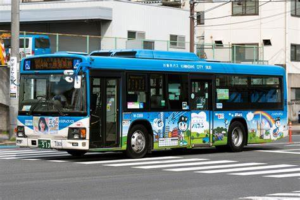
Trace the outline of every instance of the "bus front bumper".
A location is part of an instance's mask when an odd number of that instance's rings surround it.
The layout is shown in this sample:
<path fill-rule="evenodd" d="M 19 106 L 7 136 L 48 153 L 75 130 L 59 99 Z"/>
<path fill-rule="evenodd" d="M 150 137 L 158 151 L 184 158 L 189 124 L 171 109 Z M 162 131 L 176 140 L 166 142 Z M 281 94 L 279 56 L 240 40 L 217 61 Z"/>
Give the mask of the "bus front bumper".
<path fill-rule="evenodd" d="M 17 137 L 16 140 L 16 145 L 20 147 L 38 148 L 42 148 L 39 145 L 39 140 L 42 141 L 49 141 L 50 143 L 50 149 L 56 149 L 75 150 L 88 150 L 89 148 L 89 141 L 87 140 L 66 140 L 46 139 L 41 138 L 39 139 L 21 138 Z"/>

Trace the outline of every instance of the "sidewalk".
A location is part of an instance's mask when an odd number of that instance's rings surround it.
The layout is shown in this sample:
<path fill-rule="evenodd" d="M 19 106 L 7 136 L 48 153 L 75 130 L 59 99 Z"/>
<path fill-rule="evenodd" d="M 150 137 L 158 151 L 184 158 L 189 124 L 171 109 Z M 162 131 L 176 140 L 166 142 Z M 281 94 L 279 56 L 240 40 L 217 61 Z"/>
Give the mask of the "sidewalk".
<path fill-rule="evenodd" d="M 8 135 L 6 134 L 0 134 L 0 147 L 6 147 L 11 146 L 15 147 L 16 146 L 16 142 L 14 141 L 10 141 Z"/>

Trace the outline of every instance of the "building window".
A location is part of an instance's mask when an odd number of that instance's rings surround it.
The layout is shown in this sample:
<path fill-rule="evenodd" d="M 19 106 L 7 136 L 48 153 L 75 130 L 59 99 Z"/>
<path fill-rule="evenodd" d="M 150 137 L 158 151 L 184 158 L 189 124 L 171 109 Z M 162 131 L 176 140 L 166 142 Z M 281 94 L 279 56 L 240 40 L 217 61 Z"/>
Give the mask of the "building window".
<path fill-rule="evenodd" d="M 300 1 L 298 0 L 291 0 L 291 15 L 294 16 L 300 17 Z"/>
<path fill-rule="evenodd" d="M 137 31 L 128 31 L 128 37 L 127 35 L 128 39 L 132 39 L 143 40 L 145 39 L 145 32 Z"/>
<path fill-rule="evenodd" d="M 292 44 L 291 47 L 291 61 L 298 62 L 300 62 L 300 45 L 298 45 Z"/>
<path fill-rule="evenodd" d="M 257 0 L 237 0 L 239 1 L 232 2 L 232 15 L 235 16 L 253 15 L 258 15 L 259 13 L 259 1 Z"/>
<path fill-rule="evenodd" d="M 259 60 L 259 48 L 258 44 L 234 44 L 232 47 L 232 52 L 233 62 L 236 63 L 248 62 L 251 63 L 255 62 Z"/>
<path fill-rule="evenodd" d="M 153 41 L 144 41 L 143 44 L 143 49 L 145 49 L 154 50 L 155 48 L 155 42 Z"/>
<path fill-rule="evenodd" d="M 197 25 L 204 25 L 205 23 L 204 18 L 205 20 L 204 16 L 204 12 L 203 11 L 201 12 L 197 12 Z"/>
<path fill-rule="evenodd" d="M 183 48 L 184 50 L 185 46 L 185 36 L 174 35 L 170 35 L 170 47 L 173 48 Z"/>
<path fill-rule="evenodd" d="M 291 100 L 294 101 L 300 101 L 300 88 L 292 88 L 291 91 Z"/>

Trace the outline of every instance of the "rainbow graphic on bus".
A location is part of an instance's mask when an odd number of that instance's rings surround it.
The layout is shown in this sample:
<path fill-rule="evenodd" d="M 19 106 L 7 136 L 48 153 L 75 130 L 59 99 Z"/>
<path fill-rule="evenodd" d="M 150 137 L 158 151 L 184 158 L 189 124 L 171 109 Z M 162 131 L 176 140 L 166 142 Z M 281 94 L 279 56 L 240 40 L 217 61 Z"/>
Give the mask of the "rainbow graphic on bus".
<path fill-rule="evenodd" d="M 254 116 L 259 115 L 260 115 L 262 121 L 262 119 L 264 119 L 268 122 L 270 127 L 273 127 L 275 123 L 275 120 L 273 119 L 271 115 L 263 111 L 256 111 L 255 113 L 254 111 Z"/>

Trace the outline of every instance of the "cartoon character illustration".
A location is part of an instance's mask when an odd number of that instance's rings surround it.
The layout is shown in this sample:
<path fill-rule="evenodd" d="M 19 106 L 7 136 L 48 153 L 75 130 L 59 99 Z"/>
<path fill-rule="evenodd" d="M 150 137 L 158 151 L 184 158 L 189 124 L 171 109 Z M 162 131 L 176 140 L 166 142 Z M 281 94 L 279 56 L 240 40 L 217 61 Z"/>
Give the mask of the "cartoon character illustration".
<path fill-rule="evenodd" d="M 275 119 L 275 123 L 274 126 L 275 124 L 275 129 L 273 131 L 273 135 L 275 138 L 280 137 L 282 137 L 283 133 L 281 132 L 280 131 L 281 124 L 280 119 L 279 117 Z"/>
<path fill-rule="evenodd" d="M 163 121 L 159 118 L 155 118 L 153 122 L 153 125 L 152 125 L 155 141 L 158 141 L 159 138 L 163 138 L 163 129 L 164 125 Z"/>
<path fill-rule="evenodd" d="M 213 137 L 214 141 L 222 141 L 224 137 L 224 135 L 227 133 L 224 131 L 218 133 L 214 133 L 214 139 Z"/>
<path fill-rule="evenodd" d="M 188 128 L 188 117 L 182 116 L 179 118 L 178 125 L 179 138 L 180 144 L 181 146 L 186 145 L 187 145 L 187 143 L 184 139 L 184 135 Z"/>

